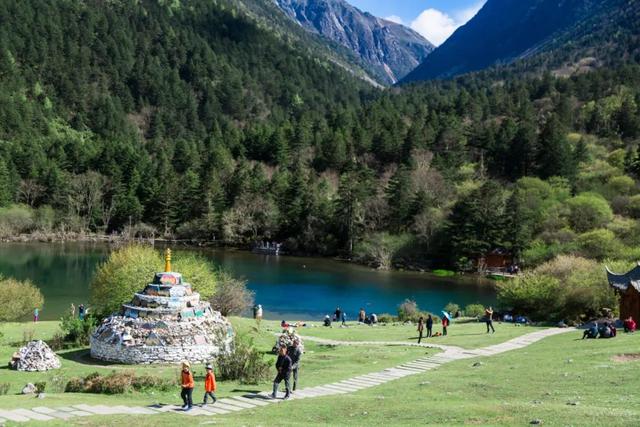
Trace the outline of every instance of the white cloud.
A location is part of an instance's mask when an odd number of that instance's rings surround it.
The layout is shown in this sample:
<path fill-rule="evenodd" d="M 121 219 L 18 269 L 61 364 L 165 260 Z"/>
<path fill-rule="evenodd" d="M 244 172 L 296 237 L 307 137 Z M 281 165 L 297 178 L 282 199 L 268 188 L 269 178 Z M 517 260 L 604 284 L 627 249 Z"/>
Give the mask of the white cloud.
<path fill-rule="evenodd" d="M 482 0 L 469 7 L 455 12 L 450 15 L 439 10 L 432 8 L 426 9 L 411 22 L 410 27 L 422 35 L 428 40 L 437 46 L 441 44 L 458 28 L 470 20 L 482 7 L 486 0 Z"/>
<path fill-rule="evenodd" d="M 399 24 L 404 24 L 402 18 L 396 15 L 392 15 L 384 18 L 385 20 L 393 22 Z"/>

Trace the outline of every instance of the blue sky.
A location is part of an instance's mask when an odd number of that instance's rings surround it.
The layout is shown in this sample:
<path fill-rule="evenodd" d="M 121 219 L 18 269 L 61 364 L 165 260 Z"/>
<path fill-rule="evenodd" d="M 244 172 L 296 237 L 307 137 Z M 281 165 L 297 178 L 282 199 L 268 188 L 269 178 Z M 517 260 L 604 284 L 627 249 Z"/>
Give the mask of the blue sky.
<path fill-rule="evenodd" d="M 407 25 L 417 31 L 434 44 L 439 45 L 459 27 L 472 18 L 482 6 L 486 0 L 346 0 L 351 4 L 374 15 Z"/>

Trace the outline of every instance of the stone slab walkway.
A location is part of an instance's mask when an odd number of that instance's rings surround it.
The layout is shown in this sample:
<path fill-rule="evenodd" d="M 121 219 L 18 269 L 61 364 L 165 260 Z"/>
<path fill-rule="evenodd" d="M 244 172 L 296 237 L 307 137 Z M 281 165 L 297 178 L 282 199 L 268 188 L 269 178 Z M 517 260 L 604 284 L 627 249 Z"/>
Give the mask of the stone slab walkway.
<path fill-rule="evenodd" d="M 547 337 L 573 331 L 573 328 L 551 328 L 527 334 L 502 343 L 478 349 L 468 350 L 452 346 L 396 342 L 357 342 L 328 340 L 304 336 L 303 339 L 332 345 L 400 345 L 438 348 L 444 351 L 431 356 L 426 356 L 394 367 L 329 384 L 301 389 L 291 396 L 291 400 L 330 396 L 353 393 L 363 389 L 374 387 L 401 378 L 422 373 L 435 369 L 448 362 L 477 357 L 488 357 L 509 351 L 523 348 Z M 7 421 L 17 422 L 62 420 L 99 415 L 153 415 L 170 412 L 192 416 L 214 416 L 281 403 L 283 399 L 273 399 L 269 397 L 270 392 L 250 394 L 219 399 L 215 404 L 195 408 L 185 413 L 178 405 L 128 406 L 121 405 L 115 406 L 79 404 L 66 407 L 49 408 L 44 406 L 27 409 L 0 410 L 0 425 Z"/>

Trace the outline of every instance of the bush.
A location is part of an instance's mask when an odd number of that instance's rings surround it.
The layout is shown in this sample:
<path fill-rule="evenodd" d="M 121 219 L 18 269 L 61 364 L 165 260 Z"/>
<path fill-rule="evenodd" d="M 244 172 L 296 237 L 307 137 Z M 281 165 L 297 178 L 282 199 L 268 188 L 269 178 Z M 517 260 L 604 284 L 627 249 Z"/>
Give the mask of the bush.
<path fill-rule="evenodd" d="M 216 361 L 218 378 L 225 380 L 237 380 L 243 384 L 258 384 L 269 378 L 269 372 L 270 364 L 264 360 L 263 353 L 254 346 L 253 340 L 244 336 L 235 336 L 232 347 L 232 351 L 227 354 L 220 355 Z"/>
<path fill-rule="evenodd" d="M 176 387 L 174 381 L 155 376 L 145 375 L 138 376 L 132 371 L 118 372 L 114 371 L 107 375 L 102 375 L 96 372 L 90 374 L 84 378 L 73 377 L 67 383 L 64 391 L 76 393 L 117 394 L 121 394 L 136 391 L 150 390 L 169 391 Z"/>
<path fill-rule="evenodd" d="M 444 311 L 445 311 L 449 313 L 454 314 L 460 310 L 460 309 L 459 305 L 452 302 L 450 302 L 444 307 Z"/>
<path fill-rule="evenodd" d="M 130 301 L 134 293 L 142 288 L 153 276 L 155 272 L 163 271 L 164 265 L 164 260 L 159 251 L 147 246 L 131 245 L 113 251 L 105 262 L 99 266 L 90 286 L 92 303 L 98 314 L 107 315 L 120 309 L 121 304 Z M 179 253 L 172 262 L 172 269 L 183 274 L 184 279 L 191 284 L 201 295 L 205 299 L 209 298 L 215 292 L 215 272 L 210 263 L 201 257 L 189 254 Z"/>
<path fill-rule="evenodd" d="M 34 213 L 32 209 L 24 205 L 13 205 L 4 208 L 0 208 L 0 236 L 12 236 L 31 231 L 34 225 Z"/>
<path fill-rule="evenodd" d="M 218 311 L 224 316 L 240 314 L 249 307 L 253 306 L 254 302 L 254 293 L 248 289 L 246 280 L 236 279 L 230 273 L 223 271 L 219 271 L 217 276 L 218 280 L 216 293 L 211 297 L 210 301 L 213 308 Z"/>
<path fill-rule="evenodd" d="M 485 307 L 481 304 L 470 304 L 465 307 L 464 311 L 464 315 L 467 317 L 472 317 L 479 318 L 483 316 L 484 316 L 485 311 Z"/>
<path fill-rule="evenodd" d="M 617 258 L 621 252 L 622 246 L 612 231 L 604 229 L 598 229 L 580 235 L 577 239 L 577 244 L 583 256 L 600 260 L 610 257 Z"/>
<path fill-rule="evenodd" d="M 62 331 L 61 338 L 62 343 L 56 342 L 60 339 L 54 336 L 53 344 L 55 347 L 70 348 L 75 348 L 89 345 L 91 335 L 98 322 L 92 315 L 88 315 L 82 320 L 75 316 L 65 315 L 61 320 L 61 329 Z"/>
<path fill-rule="evenodd" d="M 17 320 L 26 315 L 33 312 L 34 308 L 41 308 L 44 303 L 44 299 L 39 289 L 29 281 L 21 281 L 11 278 L 2 278 L 0 275 L 0 321 L 10 321 Z"/>
<path fill-rule="evenodd" d="M 616 306 L 616 298 L 614 293 L 608 285 L 604 271 L 601 265 L 594 261 L 578 257 L 565 255 L 543 264 L 531 272 L 525 274 L 511 281 L 498 283 L 498 297 L 501 307 L 511 310 L 518 314 L 524 314 L 535 320 L 560 321 L 558 320 L 573 321 L 598 315 L 602 308 Z"/>
<path fill-rule="evenodd" d="M 409 321 L 413 319 L 417 316 L 419 312 L 417 304 L 415 301 L 409 299 L 405 299 L 405 301 L 398 306 L 398 319 L 401 321 Z"/>
<path fill-rule="evenodd" d="M 384 313 L 377 316 L 378 318 L 378 322 L 381 323 L 392 323 L 396 321 L 397 321 L 397 317 L 394 316 L 388 313 Z"/>
<path fill-rule="evenodd" d="M 47 383 L 45 382 L 35 382 L 34 385 L 36 389 L 36 393 L 44 393 L 46 388 Z"/>
<path fill-rule="evenodd" d="M 569 200 L 568 203 L 570 210 L 569 220 L 573 229 L 578 232 L 585 232 L 593 229 L 602 227 L 612 220 L 613 213 L 607 201 L 599 195 L 591 193 L 583 193 Z"/>

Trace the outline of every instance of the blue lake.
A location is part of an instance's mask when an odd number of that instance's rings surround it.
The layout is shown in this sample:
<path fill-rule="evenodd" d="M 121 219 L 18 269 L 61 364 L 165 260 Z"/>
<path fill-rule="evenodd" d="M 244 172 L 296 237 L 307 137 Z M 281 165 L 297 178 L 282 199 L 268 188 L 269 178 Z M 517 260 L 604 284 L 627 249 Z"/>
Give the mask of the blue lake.
<path fill-rule="evenodd" d="M 249 286 L 255 293 L 255 301 L 263 305 L 266 318 L 284 318 L 288 320 L 319 319 L 335 310 L 337 305 L 346 311 L 350 319 L 354 319 L 360 307 L 364 307 L 368 313 L 395 313 L 398 305 L 406 298 L 415 300 L 421 309 L 438 312 L 450 301 L 462 306 L 471 303 L 495 304 L 495 291 L 490 281 L 469 277 L 440 278 L 424 273 L 374 271 L 364 267 L 327 259 L 256 255 L 238 250 L 196 250 L 218 265 L 247 280 Z M 107 245 L 73 243 L 59 244 L 29 243 L 2 243 L 0 247 L 0 274 L 30 280 L 40 287 L 45 297 L 45 305 L 41 311 L 41 319 L 58 319 L 73 301 L 77 307 L 80 303 L 87 303 L 89 298 L 89 284 L 97 265 L 106 258 L 110 249 Z"/>

